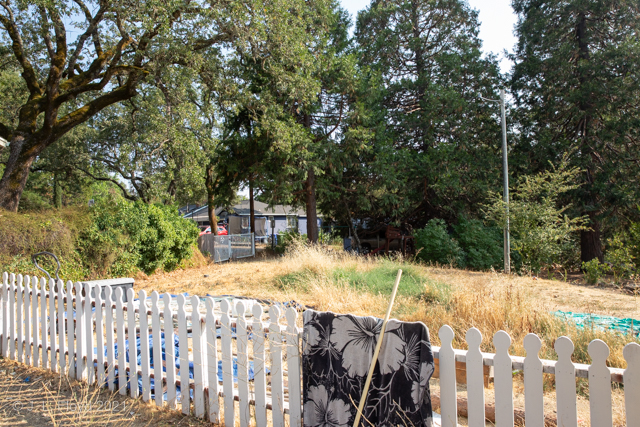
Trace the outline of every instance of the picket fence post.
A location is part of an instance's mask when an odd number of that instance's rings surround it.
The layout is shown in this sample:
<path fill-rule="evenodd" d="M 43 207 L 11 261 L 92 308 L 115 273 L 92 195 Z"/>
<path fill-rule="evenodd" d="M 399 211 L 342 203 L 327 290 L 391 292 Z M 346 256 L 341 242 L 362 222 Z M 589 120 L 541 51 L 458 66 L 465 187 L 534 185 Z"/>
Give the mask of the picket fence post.
<path fill-rule="evenodd" d="M 269 308 L 270 317 L 269 336 L 269 340 L 271 360 L 271 382 L 272 414 L 273 427 L 284 427 L 284 396 L 283 377 L 282 348 L 283 342 L 281 334 L 281 329 L 279 322 L 281 314 L 280 309 L 274 305 Z"/>
<path fill-rule="evenodd" d="M 469 427 L 485 427 L 485 408 L 484 385 L 484 380 L 483 357 L 480 350 L 480 346 L 482 342 L 482 336 L 479 330 L 475 328 L 471 328 L 467 332 L 465 337 L 469 348 L 466 358 L 467 391 L 468 409 L 468 423 Z"/>
<path fill-rule="evenodd" d="M 167 387 L 167 403 L 170 409 L 176 409 L 177 405 L 176 382 L 175 349 L 173 319 L 173 312 L 171 308 L 171 301 L 172 297 L 169 293 L 165 293 L 162 297 L 164 305 L 164 328 L 165 350 L 166 379 Z"/>
<path fill-rule="evenodd" d="M 227 299 L 223 299 L 220 303 L 221 313 L 221 342 L 222 360 L 223 382 L 224 419 L 225 425 L 235 426 L 234 401 L 233 390 L 234 388 L 233 373 L 232 338 L 232 329 L 230 316 L 232 307 L 230 303 Z"/>
<path fill-rule="evenodd" d="M 267 425 L 266 392 L 265 336 L 263 322 L 262 324 L 263 309 L 261 305 L 255 304 L 253 307 L 253 314 L 254 318 L 252 326 L 253 334 L 254 377 L 255 412 L 256 424 L 261 427 Z"/>
<path fill-rule="evenodd" d="M 53 318 L 51 311 L 47 317 L 47 297 L 49 293 L 46 288 L 47 282 L 46 278 L 41 278 L 41 298 L 40 302 L 41 304 L 40 308 L 41 312 L 41 330 L 42 334 L 41 343 L 42 348 L 41 361 L 41 367 L 45 369 L 49 369 L 49 355 L 48 350 L 50 339 L 49 333 L 50 329 L 49 317 Z M 49 289 L 53 284 L 53 280 L 49 280 Z"/>
<path fill-rule="evenodd" d="M 571 360 L 572 355 L 574 350 L 574 346 L 570 338 L 564 336 L 557 339 L 554 346 L 556 352 L 558 356 L 558 361 L 555 366 L 556 399 L 557 407 L 557 419 L 559 427 L 577 427 L 577 409 L 576 390 L 575 367 Z"/>
<path fill-rule="evenodd" d="M 640 345 L 636 343 L 628 343 L 623 350 L 623 355 L 627 363 L 627 367 L 624 372 L 623 377 L 625 393 L 625 406 L 627 427 L 640 427 Z"/>
<path fill-rule="evenodd" d="M 181 387 L 180 385 L 181 397 L 180 401 L 181 403 L 182 413 L 188 415 L 190 412 L 190 399 L 189 376 L 189 361 L 187 335 L 187 321 L 185 307 L 186 298 L 182 293 L 177 296 L 178 312 L 178 325 L 179 343 L 180 377 Z"/>
<path fill-rule="evenodd" d="M 588 353 L 592 359 L 592 363 L 589 368 L 589 395 L 591 426 L 606 427 L 611 427 L 613 423 L 612 412 L 611 374 L 606 364 L 606 360 L 610 353 L 609 347 L 602 340 L 596 339 L 591 342 L 588 347 Z"/>
<path fill-rule="evenodd" d="M 162 339 L 162 331 L 160 319 L 160 313 L 158 304 L 160 297 L 158 291 L 153 291 L 151 295 L 152 327 L 153 356 L 154 364 L 153 368 L 154 372 L 154 399 L 157 407 L 162 407 L 163 403 L 163 398 L 164 392 L 163 387 L 164 379 L 166 376 L 163 371 L 161 339 Z"/>
<path fill-rule="evenodd" d="M 40 328 L 39 321 L 40 317 L 39 306 L 39 292 L 40 294 L 39 280 L 37 277 L 33 277 L 32 282 L 32 295 L 31 299 L 32 327 L 32 365 L 36 367 L 40 367 Z"/>
<path fill-rule="evenodd" d="M 9 325 L 10 329 L 9 334 L 9 339 L 10 359 L 15 361 L 16 357 L 16 300 L 17 296 L 16 281 L 16 276 L 13 274 L 11 274 L 9 283 L 10 285 L 9 290 L 10 294 L 9 301 Z"/>
<path fill-rule="evenodd" d="M 220 423 L 219 389 L 218 372 L 217 337 L 216 318 L 214 312 L 215 303 L 212 297 L 206 297 L 206 324 L 205 328 L 206 340 L 207 374 L 208 390 L 208 413 L 209 421 L 216 424 Z"/>
<path fill-rule="evenodd" d="M 0 355 L 5 358 L 7 357 L 8 341 L 8 308 L 9 310 L 8 299 L 9 296 L 8 291 L 8 273 L 3 271 L 2 279 L 2 283 L 0 286 L 0 299 L 1 309 L 2 315 L 0 320 L 1 322 L 0 332 L 2 339 L 0 342 Z"/>
<path fill-rule="evenodd" d="M 84 305 L 83 309 L 84 321 L 84 331 L 85 335 L 84 346 L 85 365 L 86 377 L 88 384 L 91 385 L 95 382 L 95 373 L 93 351 L 94 348 L 93 343 L 93 336 L 94 338 L 93 327 L 92 292 L 91 286 L 86 283 L 80 285 L 84 288 L 85 294 L 83 300 Z"/>
<path fill-rule="evenodd" d="M 97 365 L 96 373 L 97 379 L 97 383 L 99 387 L 103 387 L 107 386 L 106 382 L 105 367 L 105 347 L 104 336 L 105 332 L 104 330 L 103 303 L 101 289 L 98 285 L 95 288 L 95 321 L 96 339 L 97 355 L 96 353 Z"/>
<path fill-rule="evenodd" d="M 24 348 L 24 358 L 25 364 L 30 365 L 32 364 L 31 353 L 31 312 L 31 276 L 25 276 L 24 287 L 23 301 L 24 317 L 23 342 Z"/>
<path fill-rule="evenodd" d="M 139 394 L 137 370 L 137 345 L 136 322 L 134 299 L 134 292 L 132 288 L 127 289 L 127 331 L 129 367 L 129 378 L 130 396 L 133 398 L 137 398 Z"/>
<path fill-rule="evenodd" d="M 248 427 L 250 422 L 249 392 L 248 371 L 249 360 L 248 355 L 247 322 L 245 316 L 245 304 L 239 300 L 236 306 L 237 316 L 236 322 L 237 362 L 237 377 L 239 401 L 239 415 L 241 427 Z"/>
<path fill-rule="evenodd" d="M 149 331 L 148 314 L 146 302 L 147 296 L 145 290 L 140 290 L 138 295 L 139 303 L 140 334 L 141 352 L 142 391 L 142 397 L 144 402 L 149 402 L 151 397 L 150 374 L 150 360 L 149 337 Z"/>
<path fill-rule="evenodd" d="M 64 293 L 64 282 L 59 279 L 57 283 L 57 302 L 58 324 L 58 340 L 59 340 L 57 361 L 59 366 L 59 372 L 62 374 L 66 373 L 66 348 L 67 350 L 66 341 L 66 329 L 65 316 Z"/>
<path fill-rule="evenodd" d="M 117 355 L 118 377 L 118 390 L 120 395 L 127 395 L 127 389 L 126 355 L 125 328 L 123 300 L 123 292 L 121 288 L 116 288 L 115 292 L 116 298 L 116 320 L 117 342 L 118 350 Z"/>
<path fill-rule="evenodd" d="M 455 353 L 452 344 L 454 337 L 454 332 L 450 326 L 444 324 L 439 331 L 439 335 L 441 342 L 439 357 L 441 404 L 441 415 L 443 424 L 457 426 L 458 419 L 457 414 L 457 399 L 455 361 Z"/>
<path fill-rule="evenodd" d="M 76 367 L 75 340 L 74 342 L 75 333 L 73 289 L 73 284 L 71 281 L 67 281 L 66 288 L 66 300 L 65 310 L 67 322 L 67 342 L 68 360 L 67 373 L 71 378 L 75 378 Z"/>
<path fill-rule="evenodd" d="M 205 414 L 204 389 L 208 386 L 205 374 L 207 372 L 206 361 L 206 357 L 204 357 L 204 348 L 203 341 L 204 335 L 202 332 L 202 319 L 199 311 L 200 305 L 200 298 L 197 296 L 192 296 L 191 300 L 192 312 L 192 333 L 193 353 L 194 375 L 194 404 L 195 416 L 199 418 L 204 418 Z"/>
<path fill-rule="evenodd" d="M 302 405 L 301 366 L 302 364 L 300 350 L 300 343 L 298 331 L 296 324 L 298 313 L 294 308 L 290 307 L 286 310 L 287 328 L 286 342 L 287 356 L 288 379 L 289 415 L 289 426 L 302 427 Z"/>
<path fill-rule="evenodd" d="M 495 399 L 496 427 L 513 427 L 514 423 L 513 386 L 512 361 L 508 351 L 511 344 L 511 338 L 507 332 L 501 330 L 496 333 L 493 338 L 494 347 L 496 348 L 496 353 L 494 357 L 494 379 Z"/>
<path fill-rule="evenodd" d="M 111 392 L 115 391 L 115 344 L 114 329 L 115 327 L 114 320 L 112 289 L 108 285 L 105 289 L 105 325 L 107 348 L 107 375 L 108 387 Z"/>

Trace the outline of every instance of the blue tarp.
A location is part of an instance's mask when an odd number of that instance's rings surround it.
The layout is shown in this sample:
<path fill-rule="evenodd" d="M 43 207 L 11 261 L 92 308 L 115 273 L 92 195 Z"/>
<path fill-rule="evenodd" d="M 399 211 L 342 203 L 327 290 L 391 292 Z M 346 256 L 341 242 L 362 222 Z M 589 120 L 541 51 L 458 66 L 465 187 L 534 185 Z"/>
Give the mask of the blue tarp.
<path fill-rule="evenodd" d="M 174 335 L 175 363 L 177 370 L 176 378 L 180 379 L 180 348 L 178 336 Z M 165 338 L 163 332 L 161 338 L 162 371 L 166 373 L 166 361 Z M 150 334 L 149 337 L 150 367 L 154 368 L 153 338 Z M 141 365 L 141 346 L 140 337 L 136 337 L 137 359 L 137 364 Z M 237 362 L 237 358 L 233 358 L 233 375 L 234 383 L 238 381 Z M 248 376 L 249 382 L 254 379 L 253 361 L 249 361 Z M 223 380 L 222 361 L 218 361 L 218 368 L 217 373 L 218 379 L 221 383 Z M 193 362 L 189 361 L 189 378 L 194 379 L 194 367 Z M 125 340 L 125 354 L 127 362 L 129 362 L 129 342 Z M 150 378 L 152 394 L 152 398 L 154 398 L 155 389 L 154 382 L 154 378 Z M 139 392 L 142 393 L 142 379 L 138 377 L 138 382 Z M 114 383 L 118 389 L 118 373 L 116 368 Z M 116 360 L 118 356 L 118 345 L 114 343 L 115 351 Z M 177 394 L 179 400 L 180 398 L 180 387 L 177 387 Z M 164 400 L 167 400 L 166 391 L 163 395 Z M 193 390 L 190 390 L 190 397 L 193 398 Z M 105 346 L 105 357 L 107 354 L 107 350 Z M 267 375 L 270 371 L 266 369 Z"/>
<path fill-rule="evenodd" d="M 613 330 L 625 334 L 631 333 L 635 336 L 640 336 L 640 320 L 637 320 L 629 318 L 618 318 L 610 316 L 606 316 L 593 314 L 556 311 L 551 313 L 554 315 L 573 322 L 579 327 L 598 328 L 604 330 Z"/>

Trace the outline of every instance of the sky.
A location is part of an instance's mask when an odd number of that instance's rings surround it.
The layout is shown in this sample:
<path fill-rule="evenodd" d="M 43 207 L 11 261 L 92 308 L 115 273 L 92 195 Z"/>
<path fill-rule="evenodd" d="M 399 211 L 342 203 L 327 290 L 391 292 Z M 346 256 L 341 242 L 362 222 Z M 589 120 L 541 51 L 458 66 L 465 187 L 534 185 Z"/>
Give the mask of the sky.
<path fill-rule="evenodd" d="M 479 36 L 483 41 L 483 48 L 485 52 L 492 52 L 498 55 L 502 72 L 507 72 L 510 68 L 510 63 L 505 58 L 503 52 L 506 48 L 511 53 L 516 42 L 516 38 L 513 33 L 515 24 L 517 19 L 510 4 L 511 0 L 467 0 L 471 7 L 479 11 L 479 20 L 481 24 Z M 370 0 L 341 0 L 342 6 L 349 11 L 354 21 L 358 11 L 362 10 L 369 5 Z"/>

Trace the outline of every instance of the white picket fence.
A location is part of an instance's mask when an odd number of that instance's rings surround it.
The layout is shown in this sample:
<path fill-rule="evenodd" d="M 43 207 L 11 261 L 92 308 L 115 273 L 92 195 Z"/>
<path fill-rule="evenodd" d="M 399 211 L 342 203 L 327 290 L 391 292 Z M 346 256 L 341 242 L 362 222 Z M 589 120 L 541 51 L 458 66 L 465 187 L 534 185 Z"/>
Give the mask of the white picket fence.
<path fill-rule="evenodd" d="M 119 393 L 139 397 L 138 378 L 142 384 L 142 399 L 149 402 L 153 391 L 156 405 L 177 408 L 179 402 L 182 411 L 219 423 L 223 413 L 225 425 L 235 426 L 237 410 L 241 427 L 253 424 L 262 427 L 270 423 L 277 427 L 302 425 L 301 329 L 296 325 L 298 313 L 289 307 L 284 314 L 287 325 L 281 325 L 282 311 L 276 306 L 269 307 L 269 319 L 263 320 L 263 307 L 254 303 L 248 312 L 243 301 L 238 301 L 234 311 L 230 301 L 222 300 L 217 305 L 213 298 L 189 297 L 177 295 L 175 312 L 171 295 L 153 292 L 149 300 L 145 291 L 140 291 L 138 300 L 134 301 L 134 292 L 129 288 L 127 304 L 122 302 L 122 289 L 116 289 L 114 304 L 109 287 L 103 302 L 99 289 L 91 290 L 93 285 L 49 280 L 4 273 L 0 296 L 0 356 L 114 389 L 117 371 Z M 593 365 L 572 364 L 573 344 L 569 338 L 561 337 L 554 343 L 559 361 L 541 360 L 538 356 L 542 341 L 532 333 L 524 339 L 527 358 L 508 355 L 511 339 L 505 331 L 497 332 L 493 339 L 497 354 L 480 352 L 481 333 L 473 327 L 467 333 L 468 352 L 452 348 L 454 333 L 450 326 L 443 326 L 438 333 L 443 347 L 433 347 L 435 357 L 439 359 L 442 426 L 457 426 L 456 361 L 466 363 L 468 423 L 470 427 L 485 426 L 483 365 L 494 366 L 495 406 L 496 427 L 514 426 L 513 370 L 524 370 L 526 427 L 545 426 L 543 403 L 543 373 L 555 374 L 558 426 L 577 426 L 576 377 L 589 378 L 591 426 L 612 426 L 612 381 L 624 384 L 627 427 L 640 427 L 640 345 L 631 342 L 623 351 L 628 366 L 625 370 L 606 367 L 609 347 L 598 339 L 588 345 Z M 140 365 L 137 361 L 138 345 L 128 345 L 129 363 L 122 343 L 135 341 L 140 338 Z M 174 340 L 177 325 L 180 370 L 176 370 Z M 162 363 L 161 338 L 165 340 L 166 360 Z M 156 367 L 164 365 L 167 370 L 150 368 L 151 357 Z M 193 379 L 185 368 L 192 362 Z M 221 360 L 223 381 L 217 377 Z M 234 376 L 234 359 L 238 372 Z M 253 367 L 253 379 L 248 375 Z"/>

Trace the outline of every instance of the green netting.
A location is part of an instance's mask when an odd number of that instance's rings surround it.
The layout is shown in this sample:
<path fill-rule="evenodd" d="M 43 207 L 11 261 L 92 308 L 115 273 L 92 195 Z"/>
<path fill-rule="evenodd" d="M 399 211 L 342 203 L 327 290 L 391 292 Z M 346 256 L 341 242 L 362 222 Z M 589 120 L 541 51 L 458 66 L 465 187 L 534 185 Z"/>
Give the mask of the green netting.
<path fill-rule="evenodd" d="M 610 316 L 606 316 L 586 313 L 576 313 L 572 312 L 554 311 L 552 314 L 575 323 L 580 327 L 599 328 L 604 330 L 608 329 L 627 334 L 631 333 L 635 336 L 640 336 L 640 320 L 628 318 L 623 319 Z"/>

